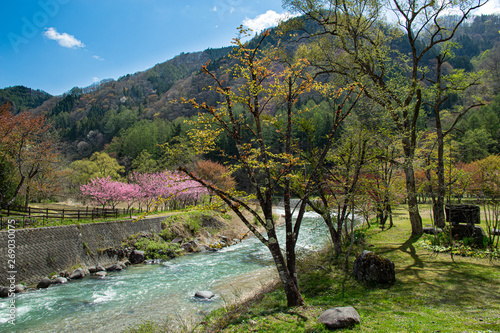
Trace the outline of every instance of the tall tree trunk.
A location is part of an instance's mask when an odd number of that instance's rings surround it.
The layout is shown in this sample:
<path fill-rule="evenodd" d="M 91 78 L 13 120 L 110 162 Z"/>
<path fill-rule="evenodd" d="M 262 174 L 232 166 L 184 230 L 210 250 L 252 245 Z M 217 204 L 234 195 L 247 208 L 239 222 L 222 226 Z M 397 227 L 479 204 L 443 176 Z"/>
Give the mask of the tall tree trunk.
<path fill-rule="evenodd" d="M 293 281 L 298 290 L 298 284 L 296 268 L 296 254 L 295 249 L 297 240 L 292 221 L 292 210 L 290 201 L 291 199 L 291 181 L 289 176 L 287 175 L 284 181 L 284 200 L 285 216 L 286 240 L 286 257 L 287 267 Z M 293 98 L 292 100 L 293 92 L 293 82 L 292 77 L 289 76 L 287 84 L 288 91 L 287 96 L 287 125 L 285 143 L 285 153 L 291 155 L 292 153 L 291 143 L 292 133 L 292 120 Z"/>
<path fill-rule="evenodd" d="M 438 180 L 437 197 L 434 203 L 433 209 L 434 221 L 436 226 L 441 228 L 445 227 L 444 201 L 445 197 L 445 188 L 444 165 L 444 154 L 443 149 L 444 143 L 442 131 L 440 125 L 438 131 L 438 155 L 437 176 Z M 438 113 L 435 117 L 439 117 Z"/>
<path fill-rule="evenodd" d="M 436 84 L 439 85 L 437 92 L 436 100 L 434 105 L 435 111 L 435 117 L 437 137 L 438 154 L 437 171 L 438 184 L 437 195 L 437 199 L 433 206 L 433 210 L 435 225 L 442 228 L 445 227 L 444 202 L 445 195 L 444 158 L 444 137 L 440 115 L 440 110 L 442 101 L 441 94 L 442 91 L 441 86 L 441 66 L 444 60 L 439 55 L 437 58 L 437 75 Z"/>
<path fill-rule="evenodd" d="M 416 184 L 413 166 L 413 159 L 405 158 L 404 170 L 406 181 L 409 216 L 412 229 L 412 236 L 419 236 L 423 234 L 422 220 L 419 212 L 417 196 L 416 188 Z"/>

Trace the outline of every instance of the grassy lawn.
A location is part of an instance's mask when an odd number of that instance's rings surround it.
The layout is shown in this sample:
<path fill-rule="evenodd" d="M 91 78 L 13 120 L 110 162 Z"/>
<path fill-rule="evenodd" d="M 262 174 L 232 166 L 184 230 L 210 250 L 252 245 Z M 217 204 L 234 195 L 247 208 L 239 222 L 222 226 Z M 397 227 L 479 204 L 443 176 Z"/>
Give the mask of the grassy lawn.
<path fill-rule="evenodd" d="M 419 239 L 409 239 L 411 229 L 406 214 L 400 214 L 395 221 L 395 226 L 387 231 L 374 226 L 365 232 L 366 236 L 364 243 L 355 248 L 350 259 L 350 268 L 355 257 L 366 248 L 392 260 L 396 266 L 396 284 L 386 288 L 367 288 L 344 273 L 340 266 L 329 266 L 327 253 L 317 253 L 309 256 L 300 265 L 299 280 L 307 305 L 302 307 L 287 309 L 284 295 L 278 286 L 248 302 L 215 311 L 194 330 L 198 332 L 329 332 L 316 319 L 324 311 L 331 307 L 354 306 L 360 314 L 362 324 L 348 330 L 339 330 L 335 332 L 500 332 L 500 261 L 452 256 L 448 254 L 435 254 L 418 245 Z"/>

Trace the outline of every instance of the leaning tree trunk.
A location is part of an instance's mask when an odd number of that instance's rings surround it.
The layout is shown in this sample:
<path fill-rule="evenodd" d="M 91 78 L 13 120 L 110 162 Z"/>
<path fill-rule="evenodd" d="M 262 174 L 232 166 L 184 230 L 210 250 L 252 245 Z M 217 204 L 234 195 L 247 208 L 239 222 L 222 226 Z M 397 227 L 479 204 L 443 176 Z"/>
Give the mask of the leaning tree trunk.
<path fill-rule="evenodd" d="M 27 210 L 29 206 L 30 190 L 30 180 L 28 180 L 26 185 L 25 202 L 25 209 Z"/>
<path fill-rule="evenodd" d="M 285 293 L 287 300 L 287 306 L 289 307 L 300 306 L 305 304 L 304 300 L 295 281 L 296 281 L 296 277 L 289 272 L 288 268 L 284 259 L 278 242 L 272 239 L 276 240 L 276 235 L 269 237 L 268 247 L 271 253 L 277 269 L 281 281 L 284 288 Z"/>

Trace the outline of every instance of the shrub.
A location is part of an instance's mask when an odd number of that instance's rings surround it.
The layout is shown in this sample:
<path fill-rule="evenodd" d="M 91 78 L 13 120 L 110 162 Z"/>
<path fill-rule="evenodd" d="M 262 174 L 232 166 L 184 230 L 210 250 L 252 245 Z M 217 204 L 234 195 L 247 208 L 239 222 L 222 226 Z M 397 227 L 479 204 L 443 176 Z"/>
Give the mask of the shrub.
<path fill-rule="evenodd" d="M 151 259 L 170 259 L 178 256 L 183 252 L 179 244 L 166 242 L 163 239 L 154 237 L 157 239 L 143 238 L 138 240 L 135 244 L 136 249 L 144 251 L 146 258 Z"/>

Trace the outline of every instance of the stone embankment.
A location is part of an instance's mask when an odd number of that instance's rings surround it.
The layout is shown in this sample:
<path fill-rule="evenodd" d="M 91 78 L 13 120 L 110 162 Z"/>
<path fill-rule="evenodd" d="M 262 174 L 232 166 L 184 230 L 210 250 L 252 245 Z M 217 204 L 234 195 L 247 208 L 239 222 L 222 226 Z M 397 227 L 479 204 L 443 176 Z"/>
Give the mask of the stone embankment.
<path fill-rule="evenodd" d="M 107 265 L 117 263 L 116 256 L 99 254 L 99 250 L 108 248 L 121 246 L 123 239 L 135 233 L 146 232 L 159 233 L 162 228 L 162 223 L 165 217 L 155 217 L 134 221 L 121 221 L 39 228 L 23 229 L 16 230 L 13 238 L 15 242 L 14 253 L 14 261 L 9 261 L 8 250 L 9 233 L 5 231 L 0 231 L 0 285 L 8 285 L 9 272 L 15 271 L 16 283 L 32 284 L 51 274 L 77 266 L 90 267 L 98 264 Z M 14 263 L 14 270 L 10 265 Z"/>
<path fill-rule="evenodd" d="M 166 217 L 154 217 L 135 221 L 122 221 L 75 225 L 25 229 L 16 230 L 13 238 L 15 242 L 14 253 L 14 261 L 9 261 L 8 250 L 9 232 L 5 231 L 0 231 L 0 285 L 8 285 L 10 276 L 7 272 L 15 272 L 16 283 L 32 284 L 40 281 L 45 277 L 73 267 L 91 267 L 100 264 L 105 266 L 114 264 L 120 259 L 107 253 L 100 254 L 100 250 L 115 247 L 120 247 L 123 239 L 133 234 L 144 232 L 159 233 L 162 229 L 162 223 Z M 15 269 L 9 266 L 14 263 Z"/>
<path fill-rule="evenodd" d="M 120 270 L 131 264 L 141 263 L 146 259 L 143 251 L 134 250 L 134 247 L 124 246 L 132 234 L 136 238 L 146 237 L 155 239 L 165 229 L 172 229 L 172 222 L 165 222 L 166 216 L 136 220 L 121 221 L 15 230 L 0 232 L 0 286 L 7 286 L 14 285 L 11 279 L 13 270 L 15 274 L 15 284 L 21 289 L 20 283 L 27 285 L 35 285 L 39 288 L 46 288 L 51 284 L 62 283 L 81 278 L 90 274 L 94 275 L 105 276 L 105 271 L 113 271 Z M 219 248 L 233 244 L 237 240 L 227 236 L 203 237 L 198 237 L 191 239 L 197 235 L 191 234 L 187 235 L 181 227 L 177 230 L 168 233 L 176 237 L 171 243 L 178 246 L 180 252 L 215 251 Z M 241 230 L 229 230 L 224 222 L 208 217 L 207 221 L 211 231 L 216 230 L 235 234 Z M 9 239 L 14 239 L 15 243 L 14 252 L 14 260 L 9 260 Z M 184 244 L 182 240 L 192 239 Z M 202 231 L 210 236 L 207 230 Z M 0 289 L 0 297 L 4 293 Z M 13 262 L 15 267 L 11 266 Z"/>

